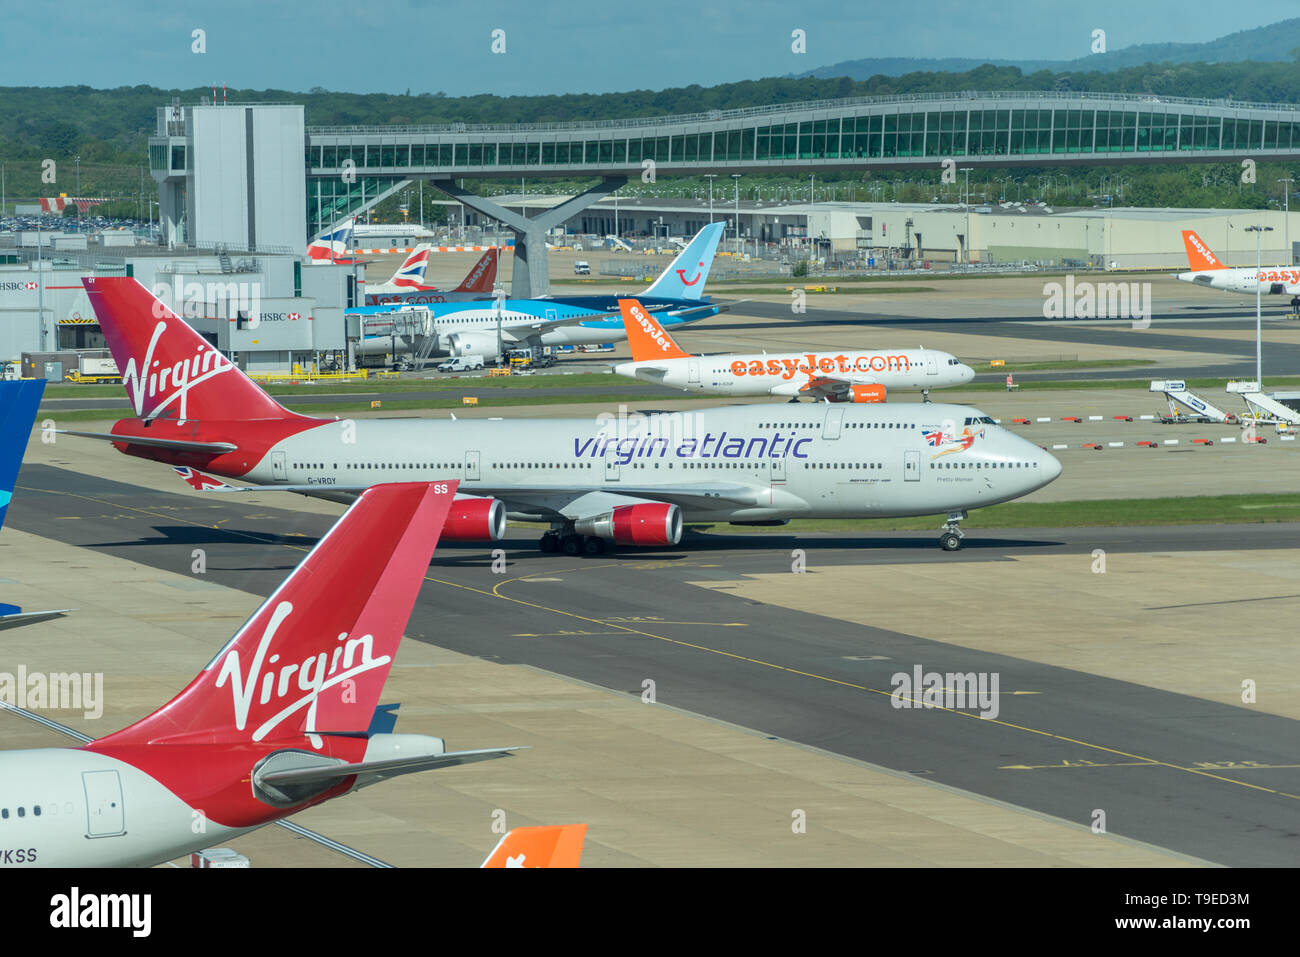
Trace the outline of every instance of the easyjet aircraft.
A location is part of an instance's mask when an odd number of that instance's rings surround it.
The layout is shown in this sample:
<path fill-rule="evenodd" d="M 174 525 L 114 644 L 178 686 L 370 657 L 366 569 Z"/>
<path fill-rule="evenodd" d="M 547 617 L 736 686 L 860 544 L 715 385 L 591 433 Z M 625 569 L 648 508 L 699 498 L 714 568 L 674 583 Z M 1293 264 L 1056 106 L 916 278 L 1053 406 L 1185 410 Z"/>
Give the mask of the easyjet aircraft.
<path fill-rule="evenodd" d="M 765 353 L 758 355 L 693 355 L 681 349 L 661 324 L 634 299 L 620 299 L 619 304 L 633 360 L 615 365 L 614 373 L 679 389 L 733 395 L 767 395 L 790 396 L 793 403 L 804 397 L 835 402 L 880 402 L 890 390 L 921 390 L 926 396 L 931 389 L 963 385 L 973 380 L 974 371 L 946 352 L 923 349 L 868 350 L 856 349 L 810 353 Z"/>
<path fill-rule="evenodd" d="M 244 488 L 271 487 L 345 501 L 374 483 L 457 477 L 462 487 L 442 536 L 485 541 L 501 537 L 506 516 L 552 525 L 540 541 L 541 549 L 600 555 L 608 542 L 624 545 L 676 545 L 684 522 L 783 523 L 787 519 L 948 514 L 941 542 L 948 549 L 960 548 L 964 510 L 1020 497 L 1052 481 L 1061 471 L 1057 459 L 970 407 L 937 404 L 839 405 L 827 404 L 733 406 L 682 413 L 600 415 L 593 419 L 322 419 L 287 411 L 131 277 L 95 277 L 82 280 L 121 373 L 136 416 L 116 422 L 111 433 L 69 433 L 110 440 L 124 453 L 175 465 L 198 490 L 223 485 L 204 473 L 242 481 Z"/>
<path fill-rule="evenodd" d="M 432 248 L 430 244 L 422 244 L 411 253 L 386 283 L 365 287 L 365 306 L 392 304 L 414 304 L 485 300 L 490 298 L 496 282 L 498 263 L 498 250 L 494 247 L 483 254 L 459 285 L 452 290 L 441 291 L 424 283 Z"/>
<path fill-rule="evenodd" d="M 149 866 L 223 842 L 304 809 L 396 775 L 499 757 L 514 748 L 448 752 L 442 739 L 416 734 L 393 734 L 393 707 L 378 702 L 454 495 L 456 482 L 386 484 L 366 491 L 293 572 L 190 683 L 166 705 L 124 729 L 78 747 L 0 752 L 0 829 L 5 847 L 0 863 L 45 866 Z"/>
<path fill-rule="evenodd" d="M 1191 271 L 1176 275 L 1179 280 L 1230 292 L 1253 295 L 1290 295 L 1292 309 L 1300 308 L 1300 268 L 1296 266 L 1229 267 L 1222 263 L 1195 231 L 1185 229 L 1182 233 Z"/>

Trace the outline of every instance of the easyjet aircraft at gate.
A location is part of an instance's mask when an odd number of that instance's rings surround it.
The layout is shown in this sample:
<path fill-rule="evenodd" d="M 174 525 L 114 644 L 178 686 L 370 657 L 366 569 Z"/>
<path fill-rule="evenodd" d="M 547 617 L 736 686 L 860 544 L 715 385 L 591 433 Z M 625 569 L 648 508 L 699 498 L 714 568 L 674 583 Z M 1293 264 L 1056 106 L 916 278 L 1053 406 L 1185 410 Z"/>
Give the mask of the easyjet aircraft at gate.
<path fill-rule="evenodd" d="M 443 528 L 443 537 L 485 541 L 501 538 L 506 517 L 550 523 L 540 547 L 598 555 L 607 545 L 676 545 L 684 522 L 778 523 L 793 518 L 949 515 L 941 541 L 947 549 L 959 548 L 964 510 L 1018 498 L 1054 480 L 1061 464 L 1041 448 L 1009 432 L 973 408 L 939 404 L 762 404 L 677 413 L 601 415 L 593 419 L 491 420 L 372 419 L 348 420 L 313 418 L 284 409 L 132 278 L 83 280 L 137 415 L 116 422 L 111 434 L 71 432 L 111 441 L 125 453 L 172 464 L 197 490 L 227 487 L 205 473 L 245 483 L 345 501 L 374 484 L 447 477 L 460 479 L 460 492 Z"/>

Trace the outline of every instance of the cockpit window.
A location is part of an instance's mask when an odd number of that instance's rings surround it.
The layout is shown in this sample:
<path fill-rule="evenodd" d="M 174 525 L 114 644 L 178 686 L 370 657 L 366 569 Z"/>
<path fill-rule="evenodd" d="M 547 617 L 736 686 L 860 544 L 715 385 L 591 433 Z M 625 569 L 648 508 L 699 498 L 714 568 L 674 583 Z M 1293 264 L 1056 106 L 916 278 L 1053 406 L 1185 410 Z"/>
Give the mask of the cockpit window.
<path fill-rule="evenodd" d="M 972 425 L 985 424 L 989 425 L 996 424 L 993 418 L 985 415 L 969 417 L 965 419 L 964 425 L 968 426 Z"/>

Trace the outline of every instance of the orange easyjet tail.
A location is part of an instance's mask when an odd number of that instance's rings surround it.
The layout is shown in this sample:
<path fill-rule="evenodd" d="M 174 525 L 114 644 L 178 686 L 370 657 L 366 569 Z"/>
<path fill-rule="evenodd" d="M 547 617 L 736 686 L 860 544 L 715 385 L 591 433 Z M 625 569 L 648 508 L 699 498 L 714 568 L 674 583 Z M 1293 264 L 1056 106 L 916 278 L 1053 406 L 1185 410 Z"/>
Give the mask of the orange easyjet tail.
<path fill-rule="evenodd" d="M 496 283 L 498 262 L 498 249 L 494 247 L 484 254 L 454 291 L 463 292 L 491 293 Z"/>
<path fill-rule="evenodd" d="M 1192 271 L 1218 270 L 1227 268 L 1212 252 L 1204 241 L 1193 230 L 1184 230 L 1182 233 L 1190 267 Z"/>
<path fill-rule="evenodd" d="M 619 305 L 633 359 L 637 362 L 665 358 L 687 358 L 691 355 L 680 348 L 659 322 L 634 299 L 619 299 Z"/>
<path fill-rule="evenodd" d="M 587 824 L 524 827 L 511 830 L 500 841 L 482 865 L 483 868 L 575 868 L 579 866 Z"/>

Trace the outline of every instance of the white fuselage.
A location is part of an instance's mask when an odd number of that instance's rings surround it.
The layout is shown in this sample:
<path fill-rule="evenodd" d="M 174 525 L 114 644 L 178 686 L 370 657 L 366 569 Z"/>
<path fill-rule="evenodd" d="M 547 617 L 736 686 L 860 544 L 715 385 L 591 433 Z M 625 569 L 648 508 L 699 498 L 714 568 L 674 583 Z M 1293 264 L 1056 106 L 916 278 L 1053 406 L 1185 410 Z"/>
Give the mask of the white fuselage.
<path fill-rule="evenodd" d="M 855 384 L 884 386 L 887 391 L 913 391 L 945 388 L 967 384 L 974 378 L 974 371 L 946 352 L 925 349 L 875 350 L 848 349 L 836 352 L 699 356 L 626 362 L 614 366 L 614 373 L 689 391 L 702 391 L 733 395 L 765 395 L 796 396 L 817 379 L 832 378 Z"/>
<path fill-rule="evenodd" d="M 72 867 L 147 866 L 174 859 L 196 849 L 217 845 L 252 829 L 231 829 L 206 819 L 151 776 L 116 758 L 80 749 L 70 748 L 0 752 L 0 866 Z"/>
<path fill-rule="evenodd" d="M 531 339 L 545 346 L 568 345 L 598 345 L 624 340 L 627 334 L 620 323 L 592 325 L 570 324 L 546 328 L 547 324 L 575 313 L 570 308 L 546 309 L 542 316 L 509 309 L 497 310 L 490 302 L 479 308 L 468 308 L 442 315 L 429 314 L 427 321 L 417 312 L 411 318 L 419 317 L 417 337 L 432 333 L 437 339 L 436 351 L 443 353 L 452 352 L 457 339 L 473 338 L 473 346 L 456 350 L 455 354 L 495 355 L 499 324 L 501 327 L 501 341 L 507 348 Z M 416 349 L 416 341 L 408 330 L 417 328 L 414 323 L 384 314 L 375 314 L 362 317 L 362 337 L 355 346 L 359 355 L 384 354 Z M 521 335 L 511 330 L 526 326 L 530 332 Z"/>
<path fill-rule="evenodd" d="M 1300 267 L 1233 267 L 1221 269 L 1186 272 L 1177 275 L 1179 280 L 1219 290 L 1250 295 L 1300 295 Z"/>
<path fill-rule="evenodd" d="M 513 519 L 580 519 L 604 508 L 612 495 L 635 501 L 657 488 L 668 494 L 704 490 L 681 505 L 685 521 L 752 521 L 794 518 L 924 515 L 978 507 L 1018 498 L 1048 483 L 1061 472 L 1055 457 L 968 407 L 934 403 L 850 404 L 781 403 L 581 420 L 358 420 L 327 423 L 282 440 L 242 478 L 253 483 L 355 488 L 379 483 L 458 478 L 461 493 L 501 498 Z M 729 493 L 713 495 L 723 485 Z"/>

